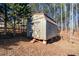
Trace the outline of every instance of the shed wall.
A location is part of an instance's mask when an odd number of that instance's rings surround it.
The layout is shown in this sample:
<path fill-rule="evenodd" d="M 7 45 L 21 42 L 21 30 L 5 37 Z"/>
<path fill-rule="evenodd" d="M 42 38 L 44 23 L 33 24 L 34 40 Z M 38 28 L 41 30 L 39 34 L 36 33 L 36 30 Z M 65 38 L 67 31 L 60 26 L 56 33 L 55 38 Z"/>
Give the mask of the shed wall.
<path fill-rule="evenodd" d="M 33 16 L 33 20 L 32 23 L 33 23 L 32 27 L 33 31 L 32 36 L 35 38 L 40 39 L 44 40 L 42 39 L 46 39 L 46 22 L 44 14 L 37 14 Z"/>
<path fill-rule="evenodd" d="M 58 32 L 58 26 L 56 24 L 52 23 L 47 20 L 46 21 L 46 39 L 51 39 L 51 38 L 59 35 Z M 50 21 L 50 19 L 46 17 L 46 19 L 49 19 Z"/>
<path fill-rule="evenodd" d="M 47 17 L 42 13 L 41 14 L 37 14 L 33 15 L 32 19 L 33 18 L 32 24 L 33 22 L 32 28 L 33 32 L 32 33 L 32 37 L 39 39 L 46 40 L 50 39 L 55 36 L 56 36 L 60 35 L 58 33 L 58 28 L 57 24 L 53 21 L 51 21 L 53 20 Z"/>

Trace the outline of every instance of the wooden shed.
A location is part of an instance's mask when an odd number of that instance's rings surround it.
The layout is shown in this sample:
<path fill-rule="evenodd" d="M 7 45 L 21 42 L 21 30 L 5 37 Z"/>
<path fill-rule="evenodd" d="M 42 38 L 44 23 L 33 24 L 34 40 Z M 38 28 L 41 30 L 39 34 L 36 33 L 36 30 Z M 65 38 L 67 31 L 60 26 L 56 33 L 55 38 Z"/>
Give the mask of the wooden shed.
<path fill-rule="evenodd" d="M 59 32 L 58 27 L 55 21 L 47 15 L 43 13 L 34 13 L 32 17 L 32 36 L 35 40 L 36 39 L 44 40 L 42 41 L 46 43 L 46 39 L 47 40 L 59 35 Z M 34 41 L 33 39 L 32 43 Z"/>

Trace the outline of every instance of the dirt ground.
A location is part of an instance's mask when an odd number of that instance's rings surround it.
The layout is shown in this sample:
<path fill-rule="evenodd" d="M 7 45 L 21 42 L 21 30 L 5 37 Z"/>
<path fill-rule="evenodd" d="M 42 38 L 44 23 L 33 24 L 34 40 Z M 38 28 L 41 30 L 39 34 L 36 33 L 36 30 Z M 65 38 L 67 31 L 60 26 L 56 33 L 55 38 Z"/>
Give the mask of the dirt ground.
<path fill-rule="evenodd" d="M 55 37 L 53 40 L 49 40 L 47 45 L 45 45 L 41 42 L 43 41 L 38 41 L 34 43 L 30 43 L 30 40 L 25 38 L 21 38 L 9 39 L 0 39 L 0 55 L 3 56 L 79 56 L 79 43 L 74 42 L 69 40 L 69 36 L 68 38 L 69 35 L 68 34 L 64 34 L 63 31 L 61 35 L 63 36 L 58 40 L 55 40 Z"/>

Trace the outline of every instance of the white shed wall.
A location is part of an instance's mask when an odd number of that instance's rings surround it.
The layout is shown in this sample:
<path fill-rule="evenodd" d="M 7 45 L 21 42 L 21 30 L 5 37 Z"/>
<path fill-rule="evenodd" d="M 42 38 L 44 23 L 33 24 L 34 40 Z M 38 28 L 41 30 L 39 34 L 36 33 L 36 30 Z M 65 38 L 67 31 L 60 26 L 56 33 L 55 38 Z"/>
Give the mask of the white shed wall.
<path fill-rule="evenodd" d="M 41 39 L 46 39 L 46 23 L 44 15 L 39 15 L 36 17 L 38 18 L 33 18 L 32 24 L 33 23 L 32 27 L 33 31 L 32 35 L 34 38 Z M 36 16 L 35 14 L 34 17 Z M 39 16 L 39 19 L 38 17 Z"/>

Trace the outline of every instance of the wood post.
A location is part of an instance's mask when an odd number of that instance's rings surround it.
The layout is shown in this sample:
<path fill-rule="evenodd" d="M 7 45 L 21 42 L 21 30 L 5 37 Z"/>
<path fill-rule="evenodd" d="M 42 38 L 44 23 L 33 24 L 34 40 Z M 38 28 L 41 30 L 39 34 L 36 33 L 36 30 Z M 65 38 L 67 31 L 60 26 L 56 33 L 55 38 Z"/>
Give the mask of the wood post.
<path fill-rule="evenodd" d="M 47 44 L 47 41 L 45 40 L 43 40 L 43 44 Z"/>
<path fill-rule="evenodd" d="M 37 40 L 34 38 L 32 38 L 34 39 L 30 42 L 33 43 Z"/>

